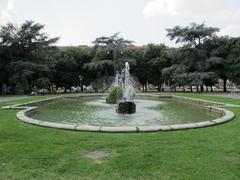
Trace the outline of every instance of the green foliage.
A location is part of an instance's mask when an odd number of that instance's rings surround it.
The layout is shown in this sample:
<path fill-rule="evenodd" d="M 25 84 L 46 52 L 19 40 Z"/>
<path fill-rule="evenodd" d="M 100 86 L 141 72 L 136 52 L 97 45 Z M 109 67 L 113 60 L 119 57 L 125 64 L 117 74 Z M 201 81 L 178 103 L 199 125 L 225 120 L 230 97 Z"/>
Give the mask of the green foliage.
<path fill-rule="evenodd" d="M 106 98 L 106 102 L 109 104 L 116 104 L 121 98 L 122 100 L 123 95 L 123 91 L 121 87 L 113 87 L 113 89 L 112 87 L 108 93 L 107 97 Z"/>
<path fill-rule="evenodd" d="M 211 27 L 207 27 L 206 28 L 205 23 L 200 24 L 192 23 L 191 22 L 190 26 L 183 27 L 179 26 L 175 26 L 175 27 L 171 29 L 167 29 L 168 34 L 167 35 L 170 39 L 171 40 L 177 40 L 174 42 L 179 43 L 187 43 L 188 46 L 195 47 L 199 46 L 208 39 L 211 38 L 216 37 L 216 33 L 220 30 L 219 28 Z"/>
<path fill-rule="evenodd" d="M 37 82 L 37 86 L 40 88 L 46 88 L 50 83 L 49 79 L 47 78 L 39 78 Z"/>
<path fill-rule="evenodd" d="M 105 37 L 105 36 L 97 38 L 95 39 L 97 40 L 93 41 L 93 44 L 95 44 L 95 46 L 102 46 L 110 48 L 123 48 L 127 46 L 127 45 L 131 45 L 133 42 L 134 41 L 130 41 L 123 38 L 119 37 L 119 33 L 115 33 L 115 34 L 109 37 Z"/>
<path fill-rule="evenodd" d="M 93 58 L 90 62 L 85 64 L 85 67 L 90 70 L 97 71 L 98 73 L 98 78 L 103 77 L 107 78 L 111 76 L 114 76 L 115 72 L 115 71 L 120 70 L 121 65 L 125 63 L 126 59 L 125 57 L 124 59 L 124 50 L 128 47 L 126 46 L 131 45 L 132 41 L 126 40 L 118 36 L 120 34 L 118 33 L 117 33 L 112 36 L 108 37 L 103 37 L 95 38 L 97 39 L 93 42 L 94 46 L 93 53 Z"/>
<path fill-rule="evenodd" d="M 231 80 L 232 80 L 236 83 L 240 84 L 240 73 L 239 68 L 240 70 L 240 38 L 231 38 L 233 39 L 229 40 L 227 47 L 228 46 L 229 53 L 227 57 L 227 64 L 229 68 L 228 72 L 227 70 L 229 77 L 230 75 Z"/>
<path fill-rule="evenodd" d="M 162 90 L 161 89 L 161 85 L 164 81 L 162 74 L 162 70 L 167 67 L 171 65 L 170 60 L 168 56 L 168 47 L 167 47 L 163 44 L 157 45 L 151 44 L 150 43 L 145 51 L 144 56 L 145 61 L 147 61 L 147 66 L 149 67 L 144 70 L 147 71 L 148 71 L 149 75 L 150 78 L 149 78 L 148 82 L 156 86 L 158 86 L 158 91 Z"/>
<path fill-rule="evenodd" d="M 43 32 L 45 26 L 31 21 L 26 21 L 19 26 L 12 23 L 0 27 L 0 94 L 4 92 L 11 93 L 30 93 L 34 88 L 43 89 L 49 88 L 49 92 L 55 86 L 60 88 L 69 89 L 80 85 L 79 75 L 83 76 L 82 86 L 92 84 L 95 90 L 102 89 L 107 89 L 109 79 L 115 75 L 115 72 L 122 69 L 126 61 L 130 63 L 131 69 L 131 74 L 136 77 L 137 81 L 141 83 L 147 92 L 147 84 L 151 84 L 161 89 L 162 84 L 170 85 L 174 87 L 179 86 L 214 86 L 218 79 L 222 79 L 224 83 L 224 91 L 227 90 L 226 84 L 227 80 L 240 84 L 240 39 L 228 37 L 217 37 L 216 33 L 220 29 L 213 27 L 208 27 L 204 23 L 200 24 L 193 23 L 186 27 L 176 26 L 171 29 L 167 29 L 167 36 L 172 40 L 176 40 L 176 43 L 183 43 L 183 46 L 179 48 L 170 48 L 162 44 L 149 44 L 148 46 L 138 47 L 132 45 L 132 41 L 119 37 L 119 32 L 110 37 L 99 37 L 93 42 L 94 46 L 90 48 L 70 47 L 58 48 L 54 46 L 59 38 L 49 38 L 47 33 Z"/>
<path fill-rule="evenodd" d="M 176 40 L 176 43 L 185 43 L 185 46 L 176 50 L 172 51 L 171 57 L 172 59 L 172 66 L 163 70 L 163 75 L 165 79 L 170 83 L 175 86 L 183 86 L 187 85 L 194 86 L 201 86 L 201 92 L 203 89 L 203 85 L 210 86 L 214 86 L 218 79 L 219 78 L 223 79 L 225 83 L 228 78 L 227 74 L 229 70 L 226 61 L 227 52 L 226 46 L 227 38 L 217 38 L 216 34 L 219 30 L 218 28 L 210 27 L 206 27 L 204 23 L 200 24 L 193 23 L 189 26 L 185 27 L 176 26 L 171 29 L 167 29 L 168 33 L 167 36 L 170 37 L 170 40 Z M 223 90 L 226 91 L 226 82 Z"/>
<path fill-rule="evenodd" d="M 59 49 L 54 58 L 56 59 L 54 64 L 53 71 L 53 81 L 56 86 L 71 90 L 71 87 L 80 85 L 80 82 L 79 75 L 83 76 L 82 83 L 82 84 L 87 85 L 89 85 L 93 80 L 96 76 L 94 71 L 90 69 L 85 69 L 85 64 L 90 62 L 93 57 L 92 56 L 90 52 L 90 49 L 85 49 L 73 47 L 68 47 L 70 48 Z"/>
<path fill-rule="evenodd" d="M 16 94 L 20 86 L 24 93 L 29 93 L 32 91 L 33 87 L 37 85 L 38 79 L 42 78 L 50 80 L 50 69 L 49 65 L 51 61 L 52 52 L 49 51 L 53 44 L 57 42 L 58 38 L 54 38 L 50 39 L 46 33 L 42 32 L 44 26 L 40 24 L 36 23 L 32 21 L 25 21 L 22 25 L 18 26 L 11 23 L 1 27 L 0 34 L 0 43 L 2 51 L 0 53 L 1 57 L 4 57 L 4 65 L 5 69 L 3 70 L 6 78 L 1 82 L 11 87 Z"/>
<path fill-rule="evenodd" d="M 102 88 L 103 84 L 103 80 L 101 79 L 97 79 L 95 80 L 91 83 L 92 87 L 95 92 L 99 92 L 97 91 Z"/>

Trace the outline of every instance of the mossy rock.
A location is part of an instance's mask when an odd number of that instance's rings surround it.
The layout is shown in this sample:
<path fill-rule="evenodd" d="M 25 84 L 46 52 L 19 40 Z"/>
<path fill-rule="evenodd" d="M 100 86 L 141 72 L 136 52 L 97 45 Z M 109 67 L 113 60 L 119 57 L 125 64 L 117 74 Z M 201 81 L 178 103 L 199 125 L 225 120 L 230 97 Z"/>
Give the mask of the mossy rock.
<path fill-rule="evenodd" d="M 118 101 L 122 99 L 123 95 L 123 92 L 121 87 L 115 87 L 111 88 L 108 94 L 106 99 L 106 103 L 111 104 L 117 104 Z"/>
<path fill-rule="evenodd" d="M 126 114 L 132 114 L 136 112 L 136 104 L 132 101 L 122 101 L 118 103 L 116 111 L 117 113 Z"/>

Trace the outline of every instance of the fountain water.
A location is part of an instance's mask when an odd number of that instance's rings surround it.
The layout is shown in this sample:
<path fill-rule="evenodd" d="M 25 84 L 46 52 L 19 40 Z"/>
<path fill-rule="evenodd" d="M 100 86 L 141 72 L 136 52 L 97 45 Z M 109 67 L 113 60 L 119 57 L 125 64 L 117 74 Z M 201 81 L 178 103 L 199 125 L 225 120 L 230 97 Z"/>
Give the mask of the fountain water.
<path fill-rule="evenodd" d="M 134 100 L 135 92 L 134 84 L 135 84 L 133 79 L 130 75 L 130 67 L 128 62 L 125 63 L 125 67 L 126 68 L 122 69 L 121 73 L 117 73 L 116 78 L 115 85 L 117 85 L 121 87 L 123 91 L 123 99 L 118 103 L 116 112 L 117 111 L 118 113 L 127 114 L 131 114 L 136 112 L 136 106 L 133 100 Z"/>

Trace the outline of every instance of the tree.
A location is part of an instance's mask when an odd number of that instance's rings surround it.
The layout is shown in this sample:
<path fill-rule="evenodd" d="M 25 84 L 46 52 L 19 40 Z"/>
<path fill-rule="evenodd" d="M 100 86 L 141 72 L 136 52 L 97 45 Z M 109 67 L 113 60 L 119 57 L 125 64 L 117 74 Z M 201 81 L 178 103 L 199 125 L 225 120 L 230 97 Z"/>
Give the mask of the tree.
<path fill-rule="evenodd" d="M 74 86 L 78 86 L 79 84 L 79 78 L 78 65 L 76 60 L 72 53 L 71 49 L 69 50 L 60 50 L 60 51 L 57 55 L 57 60 L 54 69 L 55 70 L 54 75 L 54 84 L 58 87 L 64 88 L 65 93 L 66 92 L 68 88 L 69 89 L 71 93 L 71 87 Z"/>
<path fill-rule="evenodd" d="M 100 37 L 93 41 L 94 47 L 92 54 L 93 52 L 93 59 L 88 63 L 85 66 L 88 70 L 97 72 L 97 77 L 99 78 L 103 78 L 104 83 L 106 84 L 109 80 L 110 77 L 114 76 L 114 74 L 122 68 L 126 60 L 127 61 L 132 61 L 129 59 L 123 58 L 124 56 L 124 50 L 130 45 L 131 45 L 132 41 L 126 40 L 118 36 L 120 34 L 118 33 L 117 33 L 112 36 L 108 37 Z"/>
<path fill-rule="evenodd" d="M 5 93 L 7 92 L 5 92 L 6 88 L 4 91 L 4 85 L 5 87 L 8 83 L 9 74 L 10 74 L 6 67 L 10 65 L 8 65 L 8 61 L 6 61 L 5 55 L 6 57 L 6 53 L 3 46 L 2 46 L 0 42 L 0 94 Z"/>
<path fill-rule="evenodd" d="M 85 64 L 89 63 L 93 57 L 92 57 L 91 53 L 91 49 L 88 49 L 76 47 L 69 47 L 71 48 L 60 49 L 60 51 L 57 58 L 58 59 L 56 63 L 55 70 L 55 79 L 54 81 L 57 86 L 61 87 L 65 87 L 65 89 L 69 89 L 73 86 L 80 86 L 80 81 L 79 76 L 82 76 L 81 91 L 83 91 L 83 85 L 89 85 L 93 80 L 96 76 L 95 77 L 95 72 L 90 71 L 85 68 Z M 64 75 L 67 74 L 67 76 Z"/>
<path fill-rule="evenodd" d="M 46 55 L 48 47 L 52 45 L 57 42 L 58 38 L 49 38 L 46 33 L 42 32 L 44 26 L 40 24 L 36 23 L 32 21 L 25 21 L 21 26 L 17 26 L 11 23 L 7 24 L 8 25 L 2 27 L 0 32 L 1 46 L 4 48 L 3 53 L 8 65 L 6 67 L 11 69 L 11 72 L 7 74 L 8 78 L 7 84 L 11 86 L 14 91 L 21 90 L 25 93 L 29 93 L 32 91 L 33 87 L 37 85 L 38 78 L 48 78 L 43 74 L 47 74 L 44 72 L 48 71 L 48 64 L 47 59 L 42 57 Z"/>
<path fill-rule="evenodd" d="M 229 69 L 228 74 L 232 81 L 239 84 L 240 82 L 240 70 L 239 72 L 240 66 L 240 38 L 232 38 L 228 41 L 227 45 L 227 49 L 229 53 L 226 58 L 228 66 Z"/>
<path fill-rule="evenodd" d="M 109 57 L 108 55 L 109 60 L 113 60 L 111 62 L 113 66 L 114 70 L 114 72 L 119 71 L 120 69 L 123 65 L 125 63 L 123 59 L 121 58 L 124 50 L 125 49 L 129 46 L 132 45 L 133 41 L 127 40 L 121 37 L 119 37 L 119 33 L 115 33 L 115 34 L 109 37 L 103 36 L 95 39 L 97 40 L 93 41 L 94 47 L 97 49 L 101 49 L 108 53 Z"/>
<path fill-rule="evenodd" d="M 167 47 L 163 44 L 158 45 L 150 44 L 149 44 L 145 51 L 144 56 L 144 61 L 148 64 L 144 65 L 148 72 L 148 81 L 152 84 L 158 87 L 158 91 L 161 91 L 162 84 L 164 81 L 163 77 L 162 76 L 162 70 L 170 65 L 170 61 L 167 55 Z"/>
<path fill-rule="evenodd" d="M 167 29 L 168 34 L 166 35 L 172 40 L 176 40 L 176 43 L 184 43 L 184 46 L 175 52 L 173 59 L 176 59 L 174 64 L 180 65 L 184 71 L 177 72 L 173 72 L 172 79 L 171 81 L 179 85 L 184 85 L 182 86 L 188 85 L 192 86 L 193 85 L 200 86 L 203 92 L 203 84 L 208 85 L 215 82 L 215 74 L 213 77 L 213 72 L 208 70 L 206 64 L 207 57 L 206 52 L 203 48 L 203 44 L 207 41 L 212 39 L 216 37 L 216 32 L 220 31 L 218 28 L 210 27 L 206 27 L 204 23 L 200 24 L 193 23 L 186 27 L 176 26 L 171 29 Z M 168 69 L 164 72 L 168 75 Z M 173 71 L 174 67 L 169 70 Z M 175 68 L 176 71 L 180 68 Z M 189 78 L 188 76 L 187 72 L 189 74 Z M 185 80 L 182 79 L 185 78 Z"/>
<path fill-rule="evenodd" d="M 203 49 L 205 50 L 208 57 L 208 58 L 206 61 L 206 65 L 208 70 L 215 73 L 216 74 L 218 78 L 222 79 L 224 83 L 223 87 L 223 91 L 226 92 L 227 90 L 226 83 L 227 81 L 230 77 L 230 72 L 229 61 L 227 57 L 229 56 L 230 48 L 228 47 L 229 41 L 230 39 L 227 37 L 217 37 L 219 38 L 214 38 L 210 40 L 207 40 L 203 45 Z"/>
<path fill-rule="evenodd" d="M 177 40 L 174 42 L 179 43 L 184 43 L 191 47 L 200 47 L 202 43 L 209 39 L 216 37 L 216 32 L 220 31 L 219 30 L 219 28 L 211 27 L 206 27 L 205 23 L 200 24 L 192 23 L 191 22 L 190 26 L 183 27 L 179 26 L 175 26 L 175 27 L 171 29 L 167 29 L 167 35 L 170 39 L 171 40 Z"/>
<path fill-rule="evenodd" d="M 144 54 L 145 49 L 143 48 L 138 48 L 140 49 L 135 49 L 134 52 L 134 57 L 136 61 L 136 74 L 135 74 L 138 79 L 138 80 L 143 86 L 143 91 L 147 91 L 147 84 L 149 77 L 149 65 L 147 61 L 145 61 Z"/>

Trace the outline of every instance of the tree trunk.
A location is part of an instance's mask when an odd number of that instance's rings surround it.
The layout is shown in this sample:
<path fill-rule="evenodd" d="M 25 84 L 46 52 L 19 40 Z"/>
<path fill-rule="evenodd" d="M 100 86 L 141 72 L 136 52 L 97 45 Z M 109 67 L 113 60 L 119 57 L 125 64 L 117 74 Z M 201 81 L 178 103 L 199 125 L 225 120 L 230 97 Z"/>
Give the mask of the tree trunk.
<path fill-rule="evenodd" d="M 158 88 L 157 89 L 159 93 L 161 90 L 161 85 L 158 84 Z"/>
<path fill-rule="evenodd" d="M 52 82 L 51 87 L 52 94 L 54 91 L 54 86 Z"/>
<path fill-rule="evenodd" d="M 4 85 L 0 84 L 0 95 L 4 94 L 3 93 L 3 86 Z"/>
<path fill-rule="evenodd" d="M 206 86 L 206 92 L 208 92 L 208 86 Z"/>
<path fill-rule="evenodd" d="M 147 84 L 146 82 L 145 87 L 145 92 L 147 92 L 148 91 Z"/>
<path fill-rule="evenodd" d="M 28 87 L 26 91 L 26 92 L 23 93 L 30 94 L 32 91 L 32 84 L 29 80 L 28 82 Z"/>
<path fill-rule="evenodd" d="M 48 84 L 48 90 L 50 94 L 51 92 L 51 84 Z"/>
<path fill-rule="evenodd" d="M 201 92 L 204 92 L 204 88 L 202 84 L 200 87 Z"/>
<path fill-rule="evenodd" d="M 222 80 L 224 81 L 224 83 L 223 92 L 227 92 L 227 86 L 226 88 L 227 80 L 227 79 Z"/>
<path fill-rule="evenodd" d="M 190 91 L 193 92 L 193 89 L 191 85 L 190 87 Z"/>
<path fill-rule="evenodd" d="M 213 92 L 213 88 L 211 84 L 211 92 Z"/>
<path fill-rule="evenodd" d="M 84 91 L 82 82 L 81 84 L 81 92 L 83 92 Z"/>
<path fill-rule="evenodd" d="M 199 86 L 197 86 L 197 93 L 199 90 Z"/>

